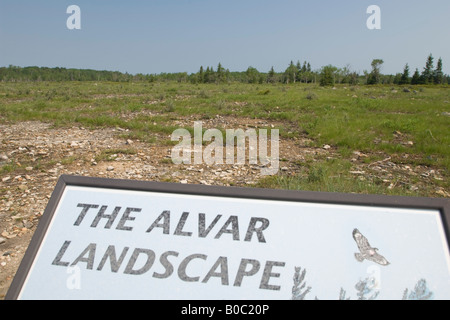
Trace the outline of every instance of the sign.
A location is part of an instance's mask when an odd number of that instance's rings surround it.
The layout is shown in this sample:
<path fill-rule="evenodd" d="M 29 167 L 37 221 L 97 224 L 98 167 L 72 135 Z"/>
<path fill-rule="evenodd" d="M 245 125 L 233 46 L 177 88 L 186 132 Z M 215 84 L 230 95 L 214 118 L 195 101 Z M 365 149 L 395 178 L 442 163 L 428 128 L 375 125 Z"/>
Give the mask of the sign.
<path fill-rule="evenodd" d="M 66 176 L 61 176 L 6 298 L 11 299 L 138 299 L 201 300 L 347 299 L 450 299 L 450 261 L 448 239 L 450 208 L 448 199 L 438 199 L 289 191 L 246 188 L 217 187 Z"/>

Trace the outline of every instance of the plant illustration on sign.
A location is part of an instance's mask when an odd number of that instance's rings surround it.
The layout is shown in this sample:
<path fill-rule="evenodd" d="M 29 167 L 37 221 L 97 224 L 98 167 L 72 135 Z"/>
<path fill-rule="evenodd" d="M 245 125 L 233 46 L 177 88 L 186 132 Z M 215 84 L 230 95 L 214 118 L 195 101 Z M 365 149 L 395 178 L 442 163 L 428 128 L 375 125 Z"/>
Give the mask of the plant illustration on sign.
<path fill-rule="evenodd" d="M 303 271 L 301 271 L 301 267 L 295 267 L 295 271 L 293 279 L 294 283 L 294 285 L 292 289 L 292 300 L 304 300 L 305 296 L 311 291 L 311 287 L 308 286 L 305 290 L 306 282 L 304 282 L 304 281 L 306 274 L 306 269 L 303 269 Z"/>
<path fill-rule="evenodd" d="M 292 295 L 291 300 L 306 300 L 306 296 L 311 292 L 312 288 L 311 286 L 306 287 L 306 283 L 305 279 L 306 275 L 306 269 L 302 269 L 301 267 L 295 267 L 295 270 L 293 280 L 294 284 L 292 288 Z M 355 285 L 357 300 L 373 300 L 377 299 L 381 291 L 376 289 L 376 287 L 374 283 L 375 279 L 371 277 L 368 277 L 363 280 L 359 280 Z M 433 292 L 428 287 L 425 279 L 420 279 L 414 287 L 414 291 L 409 291 L 407 287 L 403 293 L 402 300 L 432 300 L 434 296 Z M 340 287 L 339 300 L 351 300 L 351 296 L 347 296 L 347 291 Z M 316 295 L 315 300 L 319 300 Z"/>
<path fill-rule="evenodd" d="M 425 279 L 420 279 L 422 280 L 419 280 L 414 289 L 414 291 L 408 293 L 408 289 L 405 289 L 402 300 L 429 300 L 433 299 L 434 295 L 433 292 L 431 292 L 427 286 L 426 281 Z"/>
<path fill-rule="evenodd" d="M 378 248 L 373 248 L 369 243 L 367 239 L 359 230 L 355 228 L 352 233 L 352 235 L 358 246 L 360 253 L 355 253 L 355 257 L 357 261 L 362 262 L 366 260 L 372 261 L 383 266 L 386 266 L 390 264 L 384 257 L 377 253 Z M 375 274 L 358 281 L 354 287 L 356 290 L 356 300 L 376 300 L 381 292 L 381 290 L 378 282 L 379 280 Z M 311 292 L 312 288 L 311 286 L 306 286 L 306 269 L 302 269 L 301 267 L 295 267 L 293 279 L 292 295 L 291 300 L 305 300 L 307 295 Z M 409 290 L 406 288 L 403 293 L 402 300 L 430 300 L 434 298 L 434 293 L 428 288 L 426 280 L 422 278 L 418 281 L 413 290 Z M 347 296 L 347 291 L 341 286 L 339 294 L 339 300 L 350 300 L 351 296 Z M 317 295 L 314 299 L 318 300 Z"/>

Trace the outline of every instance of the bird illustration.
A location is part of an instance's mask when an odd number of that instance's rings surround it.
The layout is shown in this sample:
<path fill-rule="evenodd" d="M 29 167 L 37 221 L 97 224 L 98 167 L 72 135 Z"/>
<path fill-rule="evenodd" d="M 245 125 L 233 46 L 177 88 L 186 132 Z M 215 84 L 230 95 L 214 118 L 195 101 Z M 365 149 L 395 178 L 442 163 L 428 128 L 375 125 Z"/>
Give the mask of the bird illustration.
<path fill-rule="evenodd" d="M 363 262 L 366 259 L 374 262 L 381 265 L 386 266 L 390 264 L 385 258 L 377 252 L 379 248 L 373 248 L 369 243 L 366 237 L 362 235 L 358 229 L 354 229 L 352 234 L 355 241 L 361 253 L 355 253 L 355 257 L 359 262 Z"/>

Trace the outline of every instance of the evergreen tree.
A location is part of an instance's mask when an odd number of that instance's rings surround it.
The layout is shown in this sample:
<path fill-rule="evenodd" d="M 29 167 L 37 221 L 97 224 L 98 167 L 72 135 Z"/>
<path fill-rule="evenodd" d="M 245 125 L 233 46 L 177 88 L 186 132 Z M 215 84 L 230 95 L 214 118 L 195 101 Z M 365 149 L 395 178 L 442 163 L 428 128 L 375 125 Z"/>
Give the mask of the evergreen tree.
<path fill-rule="evenodd" d="M 222 66 L 219 62 L 216 73 L 216 78 L 217 82 L 221 83 L 226 81 L 226 77 L 225 70 Z"/>
<path fill-rule="evenodd" d="M 442 58 L 439 58 L 436 69 L 434 75 L 434 83 L 438 84 L 442 84 L 444 81 L 443 67 Z"/>
<path fill-rule="evenodd" d="M 208 66 L 205 72 L 204 77 L 204 83 L 210 83 L 214 82 L 214 72 L 213 68 Z"/>
<path fill-rule="evenodd" d="M 409 84 L 410 83 L 409 74 L 409 66 L 407 63 L 404 68 L 403 74 L 401 76 L 399 83 L 401 85 Z"/>
<path fill-rule="evenodd" d="M 306 71 L 304 75 L 304 82 L 307 83 L 314 81 L 312 79 L 313 77 L 313 73 L 311 69 L 311 64 L 308 62 L 306 66 Z"/>
<path fill-rule="evenodd" d="M 304 60 L 303 66 L 302 66 L 298 75 L 298 78 L 300 82 L 302 82 L 307 83 L 310 76 L 311 70 L 310 71 L 311 67 L 310 64 L 305 61 Z"/>
<path fill-rule="evenodd" d="M 201 66 L 199 72 L 198 77 L 198 81 L 199 83 L 203 83 L 205 82 L 204 71 L 203 66 Z"/>
<path fill-rule="evenodd" d="M 302 79 L 302 67 L 300 61 L 297 61 L 296 68 L 296 81 L 300 82 L 302 81 L 301 77 Z"/>
<path fill-rule="evenodd" d="M 411 80 L 411 84 L 413 85 L 417 85 L 420 84 L 421 80 L 420 74 L 418 69 L 416 67 L 415 74 L 414 72 L 413 76 Z"/>
<path fill-rule="evenodd" d="M 301 71 L 302 73 L 306 73 L 307 71 L 307 63 L 308 62 L 304 61 Z"/>
<path fill-rule="evenodd" d="M 270 83 L 275 83 L 276 81 L 276 76 L 273 66 L 272 66 L 270 71 L 269 72 L 267 76 L 267 82 Z"/>
<path fill-rule="evenodd" d="M 430 54 L 427 59 L 426 65 L 422 73 L 422 80 L 424 84 L 432 84 L 434 79 L 433 78 L 433 73 L 434 75 L 433 68 L 433 63 L 434 59 L 432 55 L 433 54 Z"/>

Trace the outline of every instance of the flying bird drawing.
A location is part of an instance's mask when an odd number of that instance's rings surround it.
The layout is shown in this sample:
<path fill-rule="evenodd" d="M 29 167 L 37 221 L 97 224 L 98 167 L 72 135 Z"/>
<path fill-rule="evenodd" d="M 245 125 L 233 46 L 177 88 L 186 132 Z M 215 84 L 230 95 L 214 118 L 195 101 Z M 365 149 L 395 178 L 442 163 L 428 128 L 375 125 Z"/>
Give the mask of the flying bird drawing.
<path fill-rule="evenodd" d="M 371 247 L 366 237 L 362 235 L 358 229 L 354 229 L 352 234 L 360 252 L 361 253 L 355 253 L 355 257 L 360 263 L 366 259 L 374 262 L 381 265 L 385 266 L 390 264 L 383 256 L 378 253 L 378 249 Z"/>

